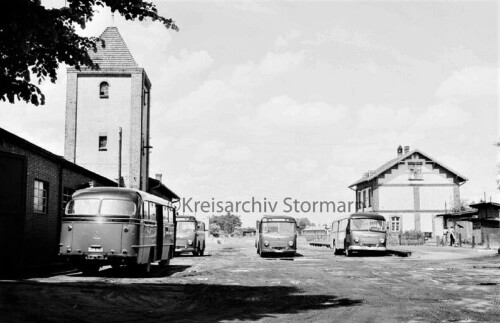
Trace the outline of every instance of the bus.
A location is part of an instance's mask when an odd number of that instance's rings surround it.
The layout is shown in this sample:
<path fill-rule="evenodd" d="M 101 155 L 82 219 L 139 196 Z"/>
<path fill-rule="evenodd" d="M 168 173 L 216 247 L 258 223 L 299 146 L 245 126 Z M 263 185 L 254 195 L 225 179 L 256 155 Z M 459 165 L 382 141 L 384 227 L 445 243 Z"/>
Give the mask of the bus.
<path fill-rule="evenodd" d="M 387 250 L 386 245 L 387 241 L 386 222 L 384 216 L 374 213 L 355 213 L 333 222 L 330 236 L 331 246 L 335 254 L 345 253 L 346 256 L 352 256 L 354 252 L 371 251 L 379 252 L 385 254 Z"/>
<path fill-rule="evenodd" d="M 191 252 L 195 256 L 203 256 L 205 249 L 205 224 L 201 221 L 197 221 L 194 216 L 178 216 L 177 221 L 175 252 L 176 254 L 180 254 L 186 252 Z"/>
<path fill-rule="evenodd" d="M 97 187 L 80 190 L 74 193 L 71 201 L 67 204 L 62 221 L 59 250 L 59 255 L 85 273 L 96 273 L 103 265 L 110 265 L 114 268 L 124 265 L 130 265 L 141 269 L 148 273 L 153 262 L 159 262 L 160 266 L 167 266 L 173 256 L 176 213 L 171 202 L 154 195 L 139 190 L 114 187 Z"/>
<path fill-rule="evenodd" d="M 255 245 L 258 254 L 262 257 L 268 254 L 275 253 L 279 253 L 293 255 L 296 253 L 297 247 L 297 226 L 296 221 L 293 217 L 287 216 L 264 216 L 261 220 L 257 222 L 257 235 Z"/>

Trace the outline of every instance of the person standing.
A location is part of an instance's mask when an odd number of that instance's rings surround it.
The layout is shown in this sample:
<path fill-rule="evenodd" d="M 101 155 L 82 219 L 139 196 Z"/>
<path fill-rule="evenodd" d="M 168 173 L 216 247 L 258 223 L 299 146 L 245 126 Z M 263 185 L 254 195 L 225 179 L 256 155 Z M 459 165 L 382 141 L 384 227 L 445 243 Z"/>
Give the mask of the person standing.
<path fill-rule="evenodd" d="M 450 242 L 450 246 L 454 246 L 455 242 L 455 232 L 453 227 L 452 226 L 449 230 Z"/>

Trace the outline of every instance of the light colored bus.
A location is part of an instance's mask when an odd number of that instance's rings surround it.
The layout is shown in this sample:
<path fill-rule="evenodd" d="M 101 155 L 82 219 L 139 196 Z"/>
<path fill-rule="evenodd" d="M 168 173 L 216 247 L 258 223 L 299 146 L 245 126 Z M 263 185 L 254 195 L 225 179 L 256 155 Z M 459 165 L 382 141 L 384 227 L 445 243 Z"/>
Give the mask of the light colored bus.
<path fill-rule="evenodd" d="M 333 222 L 330 237 L 331 241 L 330 245 L 335 254 L 345 253 L 346 256 L 352 256 L 353 252 L 372 251 L 383 253 L 387 252 L 386 244 L 387 240 L 386 221 L 383 216 L 375 213 L 355 213 Z"/>
<path fill-rule="evenodd" d="M 264 216 L 261 220 L 257 222 L 257 235 L 255 245 L 258 254 L 262 257 L 271 253 L 280 253 L 294 255 L 297 249 L 297 226 L 296 221 L 293 217 L 285 216 Z"/>
<path fill-rule="evenodd" d="M 62 220 L 59 255 L 86 273 L 97 272 L 101 266 L 110 265 L 114 268 L 124 265 L 134 265 L 143 269 L 146 273 L 150 271 L 151 263 L 158 262 L 163 266 L 168 265 L 174 251 L 175 211 L 171 202 L 154 195 L 132 189 L 112 187 L 97 187 L 80 190 L 74 193 L 71 200 L 66 207 L 65 213 Z"/>
<path fill-rule="evenodd" d="M 195 256 L 203 256 L 205 249 L 205 235 L 206 237 L 205 228 L 205 224 L 201 221 L 197 221 L 194 216 L 177 216 L 177 223 L 176 234 L 175 253 L 180 254 L 186 252 L 191 252 Z"/>

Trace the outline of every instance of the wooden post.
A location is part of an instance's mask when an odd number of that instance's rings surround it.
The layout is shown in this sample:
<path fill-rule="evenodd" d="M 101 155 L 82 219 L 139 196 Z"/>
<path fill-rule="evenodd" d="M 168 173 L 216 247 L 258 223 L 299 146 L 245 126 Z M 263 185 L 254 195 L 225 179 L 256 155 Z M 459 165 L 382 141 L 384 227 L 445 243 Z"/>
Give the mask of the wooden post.
<path fill-rule="evenodd" d="M 475 237 L 473 234 L 472 239 L 472 248 L 475 248 Z"/>
<path fill-rule="evenodd" d="M 486 237 L 487 245 L 487 249 L 490 249 L 490 234 L 487 234 Z"/>
<path fill-rule="evenodd" d="M 458 236 L 458 244 L 461 248 L 462 244 L 461 233 L 459 233 Z"/>

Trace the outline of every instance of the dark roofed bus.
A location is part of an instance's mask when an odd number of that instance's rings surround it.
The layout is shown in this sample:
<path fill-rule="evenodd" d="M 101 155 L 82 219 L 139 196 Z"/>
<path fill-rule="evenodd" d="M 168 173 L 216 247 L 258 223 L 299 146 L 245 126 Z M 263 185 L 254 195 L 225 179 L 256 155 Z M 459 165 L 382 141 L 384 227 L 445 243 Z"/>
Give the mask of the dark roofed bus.
<path fill-rule="evenodd" d="M 261 220 L 257 222 L 257 228 L 258 232 L 255 245 L 257 249 L 257 253 L 262 257 L 271 253 L 280 253 L 294 255 L 297 249 L 297 226 L 296 221 L 293 217 L 285 216 L 264 216 Z"/>
<path fill-rule="evenodd" d="M 354 252 L 373 251 L 385 254 L 387 250 L 386 246 L 387 240 L 386 221 L 383 216 L 376 213 L 355 213 L 343 218 L 332 222 L 332 228 L 330 236 L 331 242 L 331 247 L 336 255 L 344 252 L 346 256 L 351 256 Z"/>
<path fill-rule="evenodd" d="M 132 189 L 112 187 L 98 187 L 80 190 L 74 193 L 72 199 L 66 207 L 65 214 L 62 220 L 59 255 L 78 267 L 83 271 L 89 273 L 98 271 L 101 266 L 106 265 L 117 267 L 123 264 L 128 265 L 139 265 L 149 273 L 151 263 L 159 261 L 161 265 L 167 265 L 173 255 L 175 219 L 175 211 L 171 202 L 154 195 L 141 191 Z"/>

